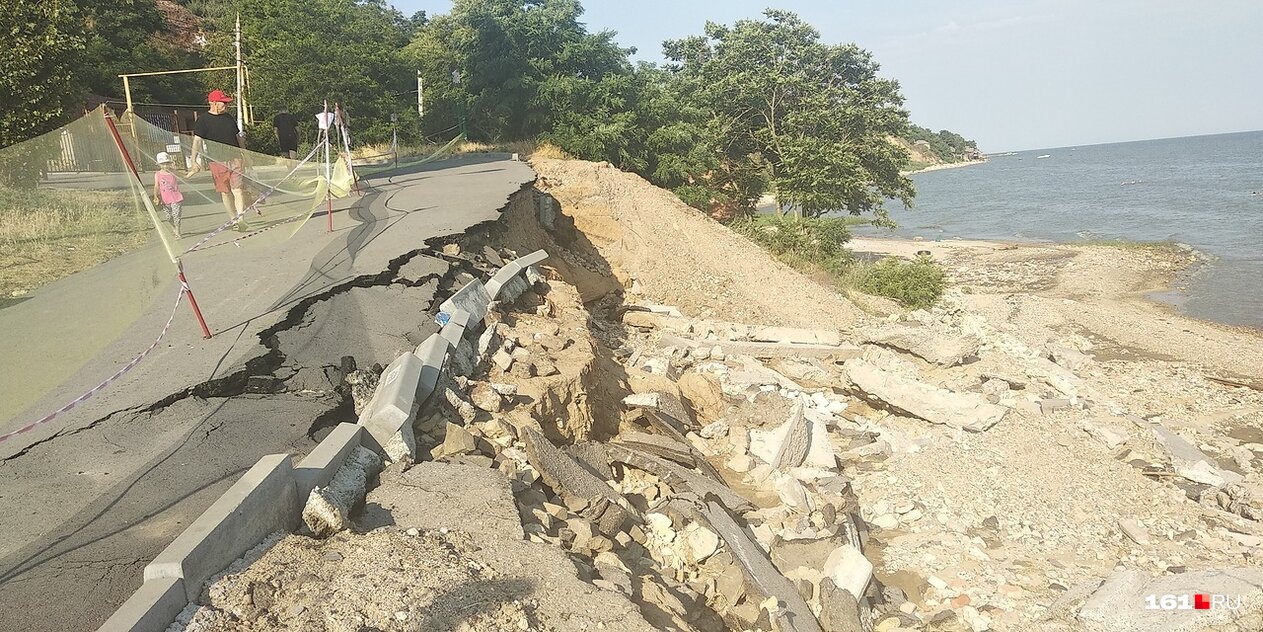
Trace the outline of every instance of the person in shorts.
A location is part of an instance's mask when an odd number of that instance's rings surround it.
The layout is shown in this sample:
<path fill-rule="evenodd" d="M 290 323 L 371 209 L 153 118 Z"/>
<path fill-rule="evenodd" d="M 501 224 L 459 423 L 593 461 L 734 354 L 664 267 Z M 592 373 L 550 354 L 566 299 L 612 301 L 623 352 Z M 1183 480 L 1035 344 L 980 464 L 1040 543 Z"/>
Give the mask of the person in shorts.
<path fill-rule="evenodd" d="M 167 219 L 171 223 L 177 238 L 181 236 L 180 226 L 183 198 L 176 175 L 173 170 L 173 160 L 167 152 L 159 152 L 155 158 L 160 169 L 154 173 L 154 194 L 155 200 L 160 206 Z"/>
<path fill-rule="evenodd" d="M 197 117 L 190 159 L 189 178 L 202 170 L 198 155 L 204 150 L 208 156 L 212 178 L 216 191 L 220 193 L 225 208 L 230 217 L 236 219 L 235 228 L 239 231 L 249 230 L 243 218 L 237 218 L 245 209 L 244 180 L 243 176 L 244 164 L 240 149 L 244 148 L 244 137 L 234 117 L 228 113 L 227 104 L 233 101 L 222 90 L 216 89 L 208 93 L 209 114 Z"/>

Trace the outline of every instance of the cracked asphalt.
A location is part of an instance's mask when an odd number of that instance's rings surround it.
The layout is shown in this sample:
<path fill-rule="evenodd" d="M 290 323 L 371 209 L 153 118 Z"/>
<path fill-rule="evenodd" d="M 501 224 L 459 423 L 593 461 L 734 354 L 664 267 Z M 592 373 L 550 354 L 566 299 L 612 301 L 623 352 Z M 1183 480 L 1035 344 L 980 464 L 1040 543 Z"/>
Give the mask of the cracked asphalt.
<path fill-rule="evenodd" d="M 336 423 L 355 420 L 348 400 L 335 389 L 342 356 L 353 356 L 359 366 L 388 363 L 436 330 L 426 312 L 449 289 L 457 272 L 436 249 L 441 238 L 497 218 L 510 196 L 535 178 L 529 167 L 500 155 L 470 155 L 379 176 L 361 183 L 365 192 L 334 207 L 335 232 L 326 234 L 324 217 L 316 216 L 288 242 L 269 248 L 218 248 L 186 258 L 186 275 L 216 335 L 205 341 L 184 304 L 164 342 L 131 373 L 63 418 L 0 445 L 0 630 L 94 630 L 141 585 L 143 567 L 262 455 L 285 452 L 301 459 Z M 149 344 L 170 313 L 170 301 L 160 298 L 147 314 L 82 370 L 20 417 L 0 423 L 0 432 L 9 431 L 85 391 Z M 27 302 L 32 309 L 56 309 L 57 293 L 77 291 L 73 277 Z"/>

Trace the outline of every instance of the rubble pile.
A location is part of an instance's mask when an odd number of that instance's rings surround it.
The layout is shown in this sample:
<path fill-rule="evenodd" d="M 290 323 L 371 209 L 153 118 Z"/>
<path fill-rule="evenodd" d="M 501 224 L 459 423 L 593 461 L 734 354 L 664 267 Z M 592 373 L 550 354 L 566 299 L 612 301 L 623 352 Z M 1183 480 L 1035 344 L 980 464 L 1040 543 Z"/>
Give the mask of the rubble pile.
<path fill-rule="evenodd" d="M 1107 358 L 1088 337 L 1058 331 L 1016 332 L 963 307 L 959 288 L 933 309 L 855 321 L 847 330 L 787 327 L 687 317 L 680 308 L 651 302 L 633 275 L 612 288 L 610 266 L 578 263 L 600 261 L 570 225 L 572 247 L 543 241 L 558 266 L 532 270 L 514 302 L 492 305 L 480 331 L 454 348 L 415 427 L 417 466 L 404 459 L 388 466 L 384 477 L 473 468 L 508 483 L 526 544 L 566 552 L 585 587 L 634 608 L 656 630 L 740 631 L 1229 630 L 1263 628 L 1263 579 L 1258 568 L 1263 536 L 1263 392 L 1225 388 L 1183 365 Z M 1242 595 L 1244 609 L 1188 612 L 1164 623 L 1144 608 L 1144 594 L 1180 590 Z M 547 240 L 565 232 L 566 215 L 533 224 L 534 204 L 507 214 L 517 233 Z M 462 509 L 470 529 L 485 518 L 447 495 L 418 488 L 413 494 Z M 811 320 L 787 301 L 771 322 L 795 324 Z M 708 303 L 682 308 L 709 315 L 721 310 Z M 376 529 L 367 505 L 358 528 Z M 340 521 L 346 502 L 338 496 L 332 514 Z M 640 268 L 673 278 L 651 261 Z"/>

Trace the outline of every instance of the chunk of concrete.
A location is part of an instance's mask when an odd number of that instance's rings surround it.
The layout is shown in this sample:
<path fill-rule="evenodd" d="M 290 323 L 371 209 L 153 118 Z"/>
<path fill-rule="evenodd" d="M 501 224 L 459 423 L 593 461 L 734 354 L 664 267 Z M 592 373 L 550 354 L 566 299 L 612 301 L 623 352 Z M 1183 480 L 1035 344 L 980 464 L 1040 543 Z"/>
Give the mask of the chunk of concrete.
<path fill-rule="evenodd" d="M 611 534 L 620 530 L 628 517 L 635 515 L 627 501 L 607 484 L 569 455 L 555 447 L 541 432 L 530 427 L 524 427 L 521 432 L 526 444 L 527 459 L 548 485 L 565 499 L 572 498 L 584 501 L 588 507 L 586 517 L 599 523 L 602 533 Z"/>
<path fill-rule="evenodd" d="M 327 487 L 313 489 L 310 493 L 302 512 L 303 522 L 316 537 L 328 537 L 347 528 L 350 523 L 350 511 L 365 497 L 368 481 L 382 470 L 383 464 L 381 457 L 371 450 L 358 446 L 339 469 Z"/>
<path fill-rule="evenodd" d="M 750 340 L 758 342 L 768 342 L 782 344 L 800 344 L 838 346 L 842 344 L 841 336 L 837 331 L 815 330 L 786 327 L 752 327 L 750 333 Z"/>
<path fill-rule="evenodd" d="M 1092 358 L 1074 349 L 1060 345 L 1051 344 L 1046 346 L 1047 357 L 1060 366 L 1072 372 L 1078 372 L 1092 362 Z"/>
<path fill-rule="evenodd" d="M 492 297 L 489 293 L 487 288 L 480 280 L 474 280 L 467 284 L 440 305 L 440 311 L 452 314 L 459 309 L 467 312 L 473 321 L 481 321 L 486 317 L 487 309 Z"/>
<path fill-rule="evenodd" d="M 432 459 L 438 460 L 448 456 L 471 453 L 477 451 L 477 444 L 475 438 L 463 427 L 448 421 L 445 427 L 444 442 L 431 451 Z"/>
<path fill-rule="evenodd" d="M 889 406 L 930 422 L 977 432 L 985 430 L 995 425 L 1005 416 L 1007 409 L 989 402 L 981 395 L 973 393 L 957 393 L 905 378 L 879 369 L 858 358 L 845 362 L 844 371 L 855 387 L 865 394 Z"/>
<path fill-rule="evenodd" d="M 1243 479 L 1239 474 L 1218 468 L 1214 460 L 1181 437 L 1158 424 L 1152 424 L 1151 429 L 1156 439 L 1167 451 L 1173 470 L 1182 477 L 1197 483 L 1218 487 L 1228 484 L 1239 484 Z"/>
<path fill-rule="evenodd" d="M 898 325 L 885 325 L 880 328 L 863 331 L 859 336 L 861 342 L 886 346 L 905 351 L 932 363 L 947 367 L 955 366 L 976 357 L 981 343 L 975 338 L 951 336 L 929 328 Z"/>
<path fill-rule="evenodd" d="M 826 359 L 838 362 L 861 355 L 861 350 L 858 346 L 847 343 L 835 345 L 801 344 L 784 344 L 767 342 L 698 340 L 669 334 L 661 334 L 659 344 L 662 348 L 670 346 L 680 349 L 694 349 L 704 346 L 710 348 L 710 357 L 717 360 L 733 355 L 742 355 L 761 359 L 776 358 L 809 358 Z"/>
<path fill-rule="evenodd" d="M 825 562 L 822 570 L 825 576 L 831 578 L 836 586 L 848 592 L 857 600 L 862 599 L 872 578 L 874 566 L 863 554 L 860 550 L 850 545 L 844 545 L 838 547 L 831 552 Z"/>
<path fill-rule="evenodd" d="M 1154 578 L 1134 569 L 1116 571 L 1085 602 L 1077 615 L 1092 631 L 1128 632 L 1189 632 L 1210 629 L 1260 629 L 1263 624 L 1263 570 L 1255 568 L 1233 568 L 1229 569 L 1189 572 Z M 1164 595 L 1187 596 L 1189 609 L 1162 609 L 1160 600 L 1156 602 L 1157 608 L 1147 608 L 1150 595 L 1157 600 Z M 1210 609 L 1194 609 L 1193 599 L 1198 593 L 1223 600 L 1218 603 L 1212 602 Z M 1234 621 L 1235 627 L 1215 627 Z"/>

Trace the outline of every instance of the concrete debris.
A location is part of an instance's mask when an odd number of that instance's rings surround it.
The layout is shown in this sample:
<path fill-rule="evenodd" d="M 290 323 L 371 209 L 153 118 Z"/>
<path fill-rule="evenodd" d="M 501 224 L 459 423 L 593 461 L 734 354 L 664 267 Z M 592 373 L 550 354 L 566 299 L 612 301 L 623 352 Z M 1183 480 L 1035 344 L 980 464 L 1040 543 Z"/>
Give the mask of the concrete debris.
<path fill-rule="evenodd" d="M 656 476 L 679 493 L 684 492 L 692 492 L 699 495 L 712 494 L 729 509 L 739 514 L 753 509 L 753 504 L 721 482 L 655 456 L 616 442 L 606 446 L 610 459 L 650 473 Z"/>
<path fill-rule="evenodd" d="M 811 434 L 810 427 L 804 416 L 804 407 L 802 401 L 797 401 L 794 405 L 789 421 L 786 422 L 784 435 L 780 439 L 780 445 L 773 459 L 768 463 L 776 470 L 783 471 L 800 466 L 805 461 L 810 444 Z"/>
<path fill-rule="evenodd" d="M 1175 474 L 1194 482 L 1213 487 L 1221 487 L 1227 484 L 1238 484 L 1244 479 L 1234 472 L 1219 469 L 1212 458 L 1203 453 L 1186 440 L 1158 424 L 1151 424 L 1151 429 L 1156 439 L 1166 450 Z"/>
<path fill-rule="evenodd" d="M 710 527 L 718 533 L 731 552 L 746 578 L 747 582 L 758 594 L 774 599 L 779 606 L 773 617 L 780 629 L 789 632 L 823 632 L 811 609 L 795 587 L 771 562 L 763 551 L 733 519 L 717 498 L 707 496 L 699 511 Z"/>
<path fill-rule="evenodd" d="M 857 345 L 846 343 L 837 345 L 801 344 L 786 344 L 766 342 L 732 341 L 721 341 L 717 343 L 713 340 L 680 337 L 672 334 L 662 334 L 658 343 L 663 347 L 672 347 L 691 350 L 701 347 L 708 347 L 710 359 L 721 360 L 730 355 L 739 355 L 762 359 L 781 358 L 814 358 L 822 360 L 843 361 L 860 355 L 861 351 Z"/>
<path fill-rule="evenodd" d="M 858 358 L 845 362 L 844 369 L 847 376 L 861 392 L 889 406 L 930 422 L 977 432 L 988 429 L 1000 421 L 1007 412 L 1005 408 L 989 403 L 980 395 L 969 393 L 956 393 L 902 377 L 877 368 Z"/>
<path fill-rule="evenodd" d="M 1263 510 L 1256 506 L 1250 491 L 1240 485 L 1230 484 L 1219 488 L 1212 488 L 1203 491 L 1199 500 L 1203 504 L 1254 521 L 1263 521 Z"/>
<path fill-rule="evenodd" d="M 1119 526 L 1125 536 L 1136 544 L 1143 546 L 1147 546 L 1150 542 L 1148 533 L 1142 525 L 1134 519 L 1130 518 L 1123 518 L 1118 521 Z"/>
<path fill-rule="evenodd" d="M 1058 365 L 1076 374 L 1093 361 L 1090 357 L 1074 349 L 1060 345 L 1052 344 L 1046 346 L 1047 357 Z"/>
<path fill-rule="evenodd" d="M 470 401 L 474 406 L 483 411 L 490 413 L 497 413 L 504 409 L 505 404 L 504 397 L 488 383 L 477 383 L 470 389 Z"/>
<path fill-rule="evenodd" d="M 659 393 L 652 392 L 643 393 L 628 395 L 623 400 L 623 404 L 631 408 L 647 408 L 656 410 L 659 406 Z"/>
<path fill-rule="evenodd" d="M 1130 569 L 1116 571 L 1087 599 L 1077 615 L 1080 620 L 1091 625 L 1090 629 L 1115 632 L 1179 632 L 1209 629 L 1263 629 L 1263 570 L 1255 568 L 1234 568 L 1230 569 L 1187 572 L 1153 578 L 1141 571 Z M 1191 601 L 1186 609 L 1168 609 L 1159 600 L 1165 595 L 1182 596 L 1190 601 L 1197 594 L 1209 595 L 1221 600 L 1208 609 L 1194 609 Z M 1217 624 L 1228 624 L 1234 627 L 1211 628 Z M 1155 608 L 1146 607 L 1150 599 L 1154 599 Z"/>
<path fill-rule="evenodd" d="M 1038 403 L 1041 415 L 1049 415 L 1059 410 L 1071 408 L 1073 404 L 1072 399 L 1063 398 L 1051 398 L 1047 399 L 1041 399 Z"/>
<path fill-rule="evenodd" d="M 700 420 L 713 421 L 720 419 L 725 412 L 726 406 L 722 389 L 718 380 L 712 376 L 705 374 L 691 372 L 683 375 L 677 384 L 683 397 L 689 404 Z"/>
<path fill-rule="evenodd" d="M 604 481 L 598 478 L 569 455 L 559 450 L 541 432 L 528 427 L 523 429 L 527 457 L 532 467 L 539 472 L 544 481 L 564 498 L 573 497 L 588 503 L 586 515 L 600 523 L 602 533 L 611 534 L 621 530 L 627 519 L 635 515 L 634 511 L 624 498 L 616 492 Z"/>
<path fill-rule="evenodd" d="M 448 422 L 445 427 L 443 443 L 430 451 L 434 460 L 444 459 L 445 457 L 471 453 L 477 451 L 477 442 L 471 433 L 462 426 Z"/>
<path fill-rule="evenodd" d="M 1089 434 L 1100 441 L 1108 449 L 1112 450 L 1125 443 L 1129 440 L 1129 436 L 1127 432 L 1116 425 L 1101 421 L 1090 421 L 1086 420 L 1082 422 L 1083 429 Z"/>
<path fill-rule="evenodd" d="M 754 327 L 750 329 L 749 339 L 758 342 L 769 342 L 781 344 L 797 344 L 838 346 L 842 344 L 841 335 L 835 331 L 814 330 L 785 327 Z"/>
<path fill-rule="evenodd" d="M 348 456 L 327 487 L 313 489 L 309 495 L 302 513 L 303 524 L 317 537 L 324 538 L 348 528 L 351 509 L 365 497 L 368 480 L 382 471 L 383 461 L 374 451 L 359 446 Z"/>
<path fill-rule="evenodd" d="M 822 568 L 823 575 L 830 579 L 835 586 L 850 593 L 857 600 L 862 599 L 868 586 L 871 581 L 874 567 L 872 563 L 856 547 L 849 545 L 844 545 L 836 548 L 829 555 Z"/>
<path fill-rule="evenodd" d="M 952 367 L 976 358 L 980 344 L 977 339 L 952 336 L 946 335 L 926 327 L 892 325 L 861 332 L 859 338 L 861 342 L 886 346 L 910 353 L 931 363 L 946 367 Z"/>

